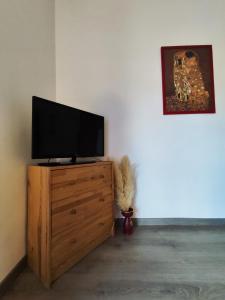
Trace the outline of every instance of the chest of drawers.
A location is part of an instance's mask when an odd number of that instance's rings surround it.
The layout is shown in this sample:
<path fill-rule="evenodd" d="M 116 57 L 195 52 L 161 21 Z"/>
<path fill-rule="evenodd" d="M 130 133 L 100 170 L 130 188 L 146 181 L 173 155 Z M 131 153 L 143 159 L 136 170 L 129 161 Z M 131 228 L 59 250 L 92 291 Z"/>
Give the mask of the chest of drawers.
<path fill-rule="evenodd" d="M 28 166 L 28 264 L 46 286 L 48 286 L 63 273 L 111 235 L 114 226 L 113 205 L 113 171 L 111 162 L 101 162 L 97 163 L 80 165 L 54 167 Z"/>

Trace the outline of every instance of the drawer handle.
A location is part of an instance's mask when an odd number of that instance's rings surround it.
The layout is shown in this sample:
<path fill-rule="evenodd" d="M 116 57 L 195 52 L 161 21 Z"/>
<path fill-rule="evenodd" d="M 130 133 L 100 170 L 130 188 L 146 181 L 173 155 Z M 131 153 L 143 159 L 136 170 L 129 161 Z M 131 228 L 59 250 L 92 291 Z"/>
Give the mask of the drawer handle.
<path fill-rule="evenodd" d="M 99 222 L 99 226 L 104 226 L 104 223 L 102 221 L 100 224 Z"/>
<path fill-rule="evenodd" d="M 77 213 L 76 209 L 72 209 L 70 212 L 70 214 L 75 215 Z"/>
<path fill-rule="evenodd" d="M 91 176 L 90 178 L 91 180 L 105 178 L 105 176 L 103 175 L 99 175 L 97 176 Z"/>
<path fill-rule="evenodd" d="M 71 185 L 69 186 L 74 185 L 76 184 L 76 180 L 73 180 L 69 182 L 68 185 Z"/>
<path fill-rule="evenodd" d="M 98 200 L 101 202 L 104 202 L 105 200 L 106 199 L 102 198 Z"/>

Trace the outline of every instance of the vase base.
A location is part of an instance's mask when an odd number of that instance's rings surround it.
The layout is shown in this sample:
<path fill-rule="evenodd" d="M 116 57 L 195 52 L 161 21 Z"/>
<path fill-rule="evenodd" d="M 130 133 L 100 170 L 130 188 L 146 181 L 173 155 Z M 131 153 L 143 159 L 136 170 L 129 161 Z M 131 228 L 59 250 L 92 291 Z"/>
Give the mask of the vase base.
<path fill-rule="evenodd" d="M 123 211 L 121 212 L 124 217 L 123 226 L 123 233 L 126 235 L 131 235 L 133 232 L 133 222 L 131 216 L 132 218 L 133 213 L 133 209 L 131 208 L 130 207 L 128 211 Z"/>

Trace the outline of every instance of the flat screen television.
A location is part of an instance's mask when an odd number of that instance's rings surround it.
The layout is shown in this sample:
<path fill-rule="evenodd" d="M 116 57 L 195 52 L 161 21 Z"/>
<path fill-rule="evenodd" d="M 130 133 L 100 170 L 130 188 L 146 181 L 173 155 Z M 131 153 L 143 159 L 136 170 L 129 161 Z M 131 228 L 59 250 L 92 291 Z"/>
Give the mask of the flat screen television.
<path fill-rule="evenodd" d="M 77 157 L 97 157 L 104 156 L 104 117 L 54 102 L 33 96 L 32 101 L 32 159 L 53 158 L 63 158 L 72 157 L 73 159 Z"/>

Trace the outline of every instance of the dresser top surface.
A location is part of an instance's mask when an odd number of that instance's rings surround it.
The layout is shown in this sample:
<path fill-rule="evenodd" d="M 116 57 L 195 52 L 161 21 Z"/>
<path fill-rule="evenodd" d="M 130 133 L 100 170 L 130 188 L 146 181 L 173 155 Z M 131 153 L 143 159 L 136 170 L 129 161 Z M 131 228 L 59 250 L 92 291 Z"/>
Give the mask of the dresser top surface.
<path fill-rule="evenodd" d="M 44 168 L 50 170 L 55 170 L 77 168 L 81 168 L 93 166 L 93 167 L 95 166 L 108 165 L 112 164 L 112 161 L 98 161 L 98 162 L 74 164 L 68 164 L 53 166 L 40 166 L 36 164 L 34 164 L 28 165 L 28 168 Z"/>

